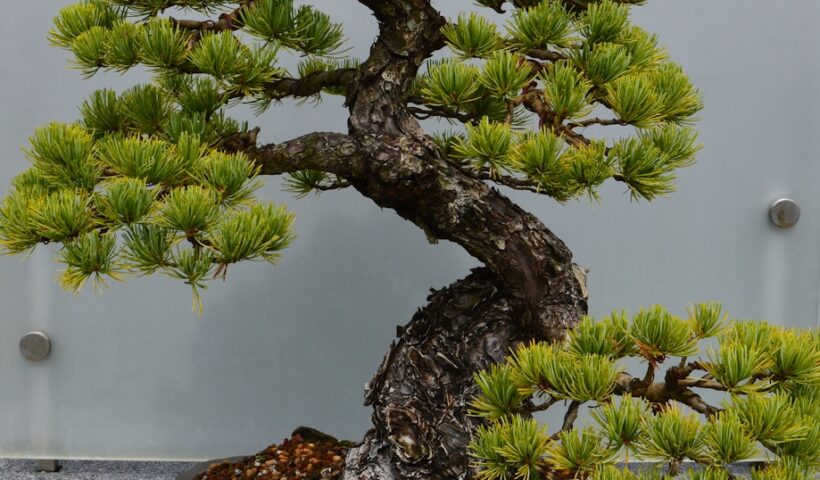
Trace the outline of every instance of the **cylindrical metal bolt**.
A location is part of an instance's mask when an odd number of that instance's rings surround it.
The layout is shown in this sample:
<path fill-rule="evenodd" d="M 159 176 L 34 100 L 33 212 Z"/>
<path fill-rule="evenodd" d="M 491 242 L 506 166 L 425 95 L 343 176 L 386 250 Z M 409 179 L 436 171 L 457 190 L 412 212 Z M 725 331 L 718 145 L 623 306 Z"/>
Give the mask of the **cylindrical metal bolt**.
<path fill-rule="evenodd" d="M 39 361 L 43 360 L 49 355 L 51 348 L 51 343 L 49 338 L 44 332 L 38 331 L 34 331 L 28 333 L 21 338 L 19 345 L 20 352 L 25 359 L 32 361 Z"/>
<path fill-rule="evenodd" d="M 787 198 L 780 198 L 771 205 L 769 213 L 770 219 L 774 225 L 780 228 L 790 228 L 797 224 L 800 218 L 801 213 L 799 205 L 794 200 Z"/>

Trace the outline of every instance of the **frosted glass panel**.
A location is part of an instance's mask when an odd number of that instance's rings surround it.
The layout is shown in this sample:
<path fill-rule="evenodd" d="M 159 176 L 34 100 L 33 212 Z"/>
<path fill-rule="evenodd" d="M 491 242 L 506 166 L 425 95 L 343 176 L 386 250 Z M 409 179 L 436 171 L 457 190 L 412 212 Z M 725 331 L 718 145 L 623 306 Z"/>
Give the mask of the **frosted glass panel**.
<path fill-rule="evenodd" d="M 465 275 L 476 262 L 451 244 L 429 245 L 420 231 L 391 212 L 379 210 L 352 190 L 296 200 L 280 193 L 273 179 L 262 195 L 287 204 L 297 213 L 297 240 L 277 267 L 254 263 L 230 269 L 226 282 L 215 282 L 204 295 L 205 311 L 201 318 L 191 313 L 189 289 L 181 283 L 161 278 L 129 280 L 127 285 L 114 284 L 100 296 L 86 291 L 76 298 L 52 282 L 57 265 L 49 248 L 40 249 L 27 261 L 0 257 L 0 382 L 0 456 L 15 457 L 142 459 L 200 459 L 257 451 L 304 423 L 345 438 L 360 438 L 369 425 L 369 410 L 362 406 L 362 388 L 378 365 L 398 325 L 406 323 L 432 287 L 441 287 Z M 818 323 L 820 189 L 818 68 L 820 2 L 795 2 L 787 8 L 766 0 L 696 1 L 656 0 L 634 11 L 638 21 L 659 36 L 705 94 L 707 106 L 699 126 L 704 147 L 697 166 L 680 172 L 679 193 L 651 204 L 632 204 L 620 185 L 605 187 L 600 206 L 581 201 L 562 207 L 547 199 L 510 192 L 565 239 L 580 263 L 588 266 L 592 313 L 662 302 L 680 313 L 690 301 L 719 300 L 735 315 L 799 327 Z M 46 45 L 46 30 L 61 1 L 8 3 L 0 20 L 0 188 L 27 165 L 18 148 L 36 126 L 51 120 L 71 121 L 81 100 L 97 87 L 110 86 L 121 89 L 146 78 L 143 73 L 105 74 L 85 82 L 66 68 L 66 54 Z M 287 104 L 251 122 L 263 128 L 263 141 L 281 141 L 315 129 L 344 131 L 345 120 L 339 100 L 330 98 L 314 109 Z M 352 0 L 326 0 L 313 2 L 344 21 L 356 52 L 363 56 L 376 33 L 369 13 Z M 777 230 L 768 223 L 767 205 L 779 196 L 795 197 L 804 211 L 800 223 L 791 230 Z M 51 356 L 41 364 L 24 361 L 16 347 L 21 336 L 31 330 L 45 330 L 54 342 Z M 450 15 L 471 2 L 437 2 Z"/>

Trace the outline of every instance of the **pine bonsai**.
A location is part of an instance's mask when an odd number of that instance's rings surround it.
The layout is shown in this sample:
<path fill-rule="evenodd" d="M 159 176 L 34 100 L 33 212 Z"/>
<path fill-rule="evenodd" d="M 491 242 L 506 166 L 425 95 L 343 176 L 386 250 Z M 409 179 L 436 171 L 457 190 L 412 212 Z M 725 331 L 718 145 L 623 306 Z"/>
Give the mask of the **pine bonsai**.
<path fill-rule="evenodd" d="M 346 57 L 343 26 L 311 5 L 297 6 L 290 0 L 87 0 L 59 11 L 49 40 L 71 52 L 76 69 L 88 77 L 101 70 L 125 71 L 139 65 L 153 72 L 153 81 L 121 92 L 100 89 L 82 103 L 77 123 L 52 123 L 35 130 L 25 151 L 33 166 L 13 180 L 10 192 L 0 205 L 0 246 L 9 254 L 25 253 L 42 243 L 59 243 L 60 284 L 77 292 L 90 280 L 98 288 L 110 278 L 161 273 L 180 279 L 192 287 L 195 308 L 201 308 L 200 292 L 212 278 L 223 277 L 232 264 L 250 259 L 274 262 L 293 239 L 293 216 L 282 207 L 260 203 L 253 195 L 265 175 L 285 175 L 288 188 L 297 195 L 351 188 L 420 227 L 431 241 L 455 241 L 486 266 L 436 293 L 401 332 L 367 389 L 366 402 L 373 407 L 374 430 L 348 454 L 343 478 L 470 478 L 469 443 L 481 419 L 471 415 L 469 406 L 476 389 L 473 374 L 499 361 L 520 344 L 535 341 L 561 342 L 587 311 L 584 269 L 574 264 L 569 249 L 542 222 L 505 197 L 496 186 L 528 191 L 562 202 L 581 197 L 598 198 L 597 188 L 608 179 L 624 183 L 633 198 L 650 200 L 674 191 L 675 170 L 692 164 L 699 146 L 691 126 L 702 100 L 680 67 L 671 62 L 656 36 L 630 23 L 630 7 L 641 0 L 481 0 L 487 15 L 465 14 L 447 22 L 428 0 L 358 0 L 374 14 L 380 32 L 366 59 Z M 347 132 L 314 132 L 277 144 L 258 144 L 259 128 L 230 118 L 230 107 L 242 102 L 265 112 L 287 98 L 313 100 L 323 95 L 343 95 L 349 116 Z M 287 54 L 301 56 L 297 71 L 285 71 L 276 61 Z M 610 365 L 605 357 L 595 357 L 587 367 Z M 654 333 L 673 343 L 679 331 Z M 506 22 L 498 21 L 505 8 L 514 10 Z"/>
<path fill-rule="evenodd" d="M 677 318 L 658 305 L 629 317 L 625 312 L 614 312 L 597 322 L 586 316 L 561 344 L 533 343 L 518 347 L 507 361 L 475 375 L 481 392 L 471 404 L 475 415 L 488 419 L 491 425 L 479 427 L 470 448 L 481 479 L 593 478 L 597 480 L 671 478 L 678 473 L 684 459 L 703 464 L 705 470 L 688 472 L 691 479 L 721 480 L 730 478 L 726 466 L 761 456 L 763 447 L 777 459 L 764 468 L 753 471 L 753 478 L 780 480 L 814 479 L 820 463 L 820 331 L 789 330 L 759 321 L 729 321 L 719 304 L 693 305 L 688 319 Z M 546 410 L 562 402 L 567 406 L 563 425 L 552 435 L 531 416 L 534 412 Z M 613 467 L 616 460 L 645 459 L 669 465 L 664 478 L 658 469 L 638 475 Z M 631 377 L 617 361 L 631 356 L 647 362 L 646 374 Z M 708 403 L 697 391 L 727 392 L 721 409 Z M 593 424 L 581 429 L 575 425 L 582 405 L 588 405 Z M 700 350 L 699 342 L 714 336 L 719 341 L 697 360 L 688 360 Z M 660 363 L 675 359 L 662 376 L 658 375 Z M 696 414 L 706 417 L 702 423 Z"/>

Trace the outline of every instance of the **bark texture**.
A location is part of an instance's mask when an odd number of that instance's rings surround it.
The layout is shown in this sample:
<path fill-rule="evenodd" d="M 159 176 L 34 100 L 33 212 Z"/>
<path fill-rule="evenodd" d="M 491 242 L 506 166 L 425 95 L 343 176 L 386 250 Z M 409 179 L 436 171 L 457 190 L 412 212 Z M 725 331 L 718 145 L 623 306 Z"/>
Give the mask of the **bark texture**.
<path fill-rule="evenodd" d="M 492 272 L 485 268 L 475 270 L 471 275 L 442 290 L 434 292 L 429 298 L 429 304 L 418 312 L 392 345 L 379 370 L 367 386 L 366 403 L 372 405 L 374 426 L 361 445 L 348 455 L 344 479 L 436 479 L 467 478 L 469 470 L 467 451 L 471 433 L 479 420 L 468 415 L 469 401 L 476 392 L 472 379 L 473 373 L 503 359 L 511 347 L 533 335 L 516 320 L 517 301 Z"/>

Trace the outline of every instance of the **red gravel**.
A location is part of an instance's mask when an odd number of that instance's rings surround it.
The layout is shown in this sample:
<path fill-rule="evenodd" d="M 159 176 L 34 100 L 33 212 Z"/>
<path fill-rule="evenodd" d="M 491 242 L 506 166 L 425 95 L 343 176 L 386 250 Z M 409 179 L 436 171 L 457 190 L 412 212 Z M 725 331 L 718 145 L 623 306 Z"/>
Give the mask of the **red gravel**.
<path fill-rule="evenodd" d="M 296 434 L 290 439 L 284 440 L 281 444 L 272 446 L 253 456 L 246 457 L 237 463 L 221 463 L 211 465 L 207 471 L 196 478 L 196 480 L 304 480 L 321 480 L 338 478 L 341 472 L 347 448 L 343 443 L 327 439 L 306 441 L 300 434 Z"/>

